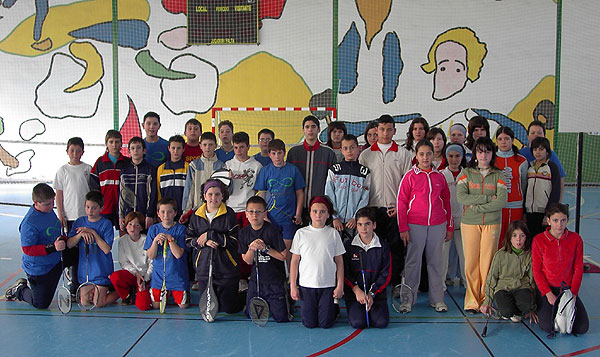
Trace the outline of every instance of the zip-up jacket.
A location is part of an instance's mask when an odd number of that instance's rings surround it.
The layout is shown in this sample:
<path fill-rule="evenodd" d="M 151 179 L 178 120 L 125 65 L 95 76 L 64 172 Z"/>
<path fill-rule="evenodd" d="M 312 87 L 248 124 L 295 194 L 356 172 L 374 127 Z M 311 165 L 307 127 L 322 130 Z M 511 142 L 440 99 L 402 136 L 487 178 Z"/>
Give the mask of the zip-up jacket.
<path fill-rule="evenodd" d="M 360 258 L 359 255 L 362 255 L 363 265 L 365 276 L 367 292 L 373 293 L 376 299 L 386 299 L 386 288 L 390 283 L 392 272 L 391 254 L 387 243 L 379 239 L 375 235 L 373 239 L 379 240 L 366 250 L 355 240 L 360 239 L 358 235 L 351 241 L 347 241 L 345 245 L 346 252 L 343 256 L 344 264 L 344 289 L 346 298 L 350 297 L 354 298 L 355 294 L 351 290 L 357 285 L 363 291 L 363 278 L 361 272 Z"/>
<path fill-rule="evenodd" d="M 555 163 L 548 161 L 535 169 L 535 161 L 531 163 L 527 172 L 528 185 L 526 197 L 525 208 L 527 213 L 544 213 L 546 209 L 551 203 L 555 203 L 560 201 L 560 197 L 561 189 L 559 171 Z"/>
<path fill-rule="evenodd" d="M 498 169 L 503 170 L 504 178 L 507 188 L 507 203 L 506 208 L 522 208 L 523 206 L 527 184 L 527 172 L 529 164 L 524 156 L 518 154 L 514 154 L 512 150 L 505 152 L 498 150 L 495 165 Z"/>
<path fill-rule="evenodd" d="M 322 144 L 318 140 L 311 148 L 305 140 L 302 144 L 291 148 L 287 155 L 287 162 L 296 166 L 304 178 L 306 185 L 304 192 L 304 202 L 303 207 L 307 208 L 309 202 L 312 197 L 324 195 L 325 185 L 329 168 L 337 161 L 334 151 L 330 148 Z"/>
<path fill-rule="evenodd" d="M 369 168 L 371 172 L 371 183 L 369 201 L 369 206 L 384 207 L 393 206 L 397 200 L 398 189 L 401 180 L 405 173 L 409 171 L 412 165 L 411 162 L 413 154 L 394 142 L 384 155 L 376 142 L 367 149 L 362 152 L 359 158 L 359 162 Z"/>
<path fill-rule="evenodd" d="M 415 224 L 427 226 L 432 226 L 446 223 L 447 231 L 454 231 L 454 226 L 450 198 L 450 193 L 445 177 L 437 169 L 433 168 L 429 172 L 422 170 L 416 165 L 405 174 L 401 181 L 398 193 L 397 202 L 398 212 L 397 216 L 399 231 L 404 232 L 409 230 L 408 224 Z"/>
<path fill-rule="evenodd" d="M 140 212 L 147 217 L 155 217 L 157 211 L 156 207 L 157 201 L 156 176 L 156 168 L 144 159 L 137 165 L 131 162 L 121 170 L 119 205 L 119 218 L 125 218 L 128 213 L 132 211 Z M 126 199 L 126 193 L 127 189 L 135 195 L 131 196 L 134 200 L 133 204 Z"/>
<path fill-rule="evenodd" d="M 183 203 L 183 194 L 185 186 L 187 173 L 189 164 L 182 159 L 177 162 L 173 162 L 169 160 L 159 166 L 157 170 L 157 198 L 159 201 L 164 197 L 168 197 L 176 200 L 177 204 L 177 218 L 182 214 L 183 210 L 182 201 Z"/>
<path fill-rule="evenodd" d="M 215 279 L 239 278 L 240 274 L 240 255 L 238 252 L 238 241 L 237 236 L 239 229 L 238 223 L 235 212 L 229 207 L 222 203 L 221 204 L 215 216 L 210 223 L 207 218 L 206 211 L 206 203 L 197 209 L 190 219 L 190 222 L 186 232 L 186 245 L 193 249 L 193 262 L 197 277 L 208 278 L 210 251 L 211 247 L 208 246 L 200 247 L 197 242 L 198 237 L 207 231 L 207 239 L 215 242 L 219 245 L 213 253 L 213 275 Z"/>
<path fill-rule="evenodd" d="M 549 228 L 544 232 L 539 234 L 534 237 L 532 245 L 532 259 L 533 275 L 537 286 L 543 297 L 550 291 L 550 287 L 560 287 L 562 282 L 564 282 L 571 287 L 572 294 L 577 295 L 581 285 L 583 273 L 583 242 L 579 234 L 566 230 L 559 240 L 550 234 Z"/>
<path fill-rule="evenodd" d="M 489 171 L 485 177 L 480 173 L 479 168 L 464 168 L 460 176 L 457 185 L 457 196 L 458 200 L 463 206 L 463 212 L 462 223 L 473 225 L 492 225 L 501 223 L 502 209 L 506 206 L 507 200 L 507 193 L 502 171 L 490 167 Z M 496 199 L 492 198 L 496 195 Z"/>
<path fill-rule="evenodd" d="M 189 164 L 183 194 L 183 200 L 182 204 L 184 208 L 184 212 L 194 209 L 195 210 L 203 203 L 203 195 L 201 187 L 211 176 L 213 172 L 224 167 L 224 163 L 219 160 L 215 154 L 212 158 L 207 158 L 203 155 L 196 159 Z"/>
<path fill-rule="evenodd" d="M 108 155 L 108 150 L 105 154 L 98 158 L 91 170 L 89 181 L 90 190 L 99 190 L 103 194 L 104 202 L 103 208 L 101 214 L 109 215 L 114 213 L 118 213 L 120 176 L 121 171 L 131 160 L 121 154 L 114 165 Z"/>
<path fill-rule="evenodd" d="M 338 212 L 333 216 L 334 219 L 338 218 L 344 223 L 346 223 L 355 216 L 356 212 L 361 208 L 367 206 L 369 198 L 369 190 L 371 178 L 369 169 L 365 166 L 358 163 L 358 161 L 343 161 L 335 164 L 329 169 L 325 189 L 325 193 L 332 201 L 334 209 Z"/>
<path fill-rule="evenodd" d="M 531 258 L 531 250 L 524 251 L 519 255 L 512 251 L 507 251 L 503 248 L 496 252 L 492 261 L 485 285 L 485 294 L 484 305 L 491 306 L 494 295 L 501 290 L 510 291 L 524 289 L 529 289 L 533 291 L 535 284 L 533 277 Z"/>

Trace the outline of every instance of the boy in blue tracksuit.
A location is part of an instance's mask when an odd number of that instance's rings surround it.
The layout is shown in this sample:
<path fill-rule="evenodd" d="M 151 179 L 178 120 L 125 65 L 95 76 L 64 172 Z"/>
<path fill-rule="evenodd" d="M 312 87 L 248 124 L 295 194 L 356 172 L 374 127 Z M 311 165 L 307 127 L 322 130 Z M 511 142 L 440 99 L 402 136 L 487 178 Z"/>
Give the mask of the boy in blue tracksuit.
<path fill-rule="evenodd" d="M 102 194 L 98 191 L 90 191 L 86 196 L 85 206 L 86 216 L 80 217 L 74 222 L 66 245 L 70 248 L 78 245 L 79 251 L 78 279 L 81 284 L 88 280 L 97 285 L 99 295 L 92 298 L 97 302 L 96 306 L 101 307 L 113 302 L 118 298 L 118 294 L 109 294 L 108 289 L 111 284 L 109 276 L 114 270 L 113 260 L 111 251 L 114 238 L 114 231 L 111 221 L 100 214 L 104 203 Z M 86 305 L 91 303 L 90 299 L 91 285 L 81 289 L 81 304 Z M 89 250 L 89 254 L 86 253 L 86 245 Z"/>
<path fill-rule="evenodd" d="M 261 196 L 252 196 L 247 201 L 245 213 L 250 224 L 241 229 L 238 235 L 238 251 L 246 263 L 253 266 L 248 289 L 246 303 L 247 309 L 251 309 L 250 304 L 251 299 L 257 296 L 257 284 L 260 283 L 260 296 L 268 302 L 272 316 L 278 322 L 289 322 L 291 317 L 286 297 L 285 286 L 285 273 L 284 262 L 288 253 L 282 238 L 281 229 L 273 224 L 265 220 L 267 213 L 267 204 Z M 257 268 L 258 270 L 258 282 L 257 282 Z"/>
<path fill-rule="evenodd" d="M 64 239 L 61 239 L 61 223 L 53 210 L 55 194 L 51 187 L 46 184 L 42 183 L 35 186 L 32 193 L 34 203 L 25 216 L 19 227 L 21 238 L 21 244 L 23 252 L 22 267 L 27 275 L 27 279 L 20 278 L 6 290 L 5 296 L 7 300 L 24 301 L 39 309 L 46 309 L 50 304 L 54 295 L 62 271 L 60 252 L 64 250 L 66 246 Z"/>
<path fill-rule="evenodd" d="M 145 227 L 146 231 L 154 222 L 156 214 L 157 191 L 156 182 L 156 168 L 144 159 L 146 149 L 144 140 L 140 137 L 134 137 L 129 140 L 128 149 L 132 160 L 121 170 L 120 178 L 119 197 L 119 207 L 118 211 L 120 230 L 125 231 L 124 221 L 128 213 L 132 211 L 140 212 L 145 215 Z"/>
<path fill-rule="evenodd" d="M 389 322 L 389 313 L 386 295 L 386 287 L 390 284 L 391 274 L 391 256 L 389 248 L 386 242 L 381 240 L 374 232 L 376 224 L 376 209 L 372 207 L 363 207 L 356 214 L 357 229 L 358 233 L 353 240 L 345 242 L 344 267 L 345 298 L 349 323 L 353 328 L 360 329 L 367 327 L 365 304 L 368 311 L 370 327 L 385 328 Z M 361 259 L 364 272 L 364 282 L 361 267 Z M 364 287 L 366 284 L 366 292 Z"/>
<path fill-rule="evenodd" d="M 360 150 L 357 139 L 354 135 L 349 134 L 344 136 L 342 140 L 341 151 L 344 157 L 344 160 L 333 165 L 329 169 L 325 187 L 325 193 L 332 201 L 334 210 L 338 213 L 333 215 L 333 225 L 339 232 L 345 231 L 349 237 L 354 237 L 356 230 L 356 225 L 355 214 L 361 208 L 367 206 L 369 198 L 370 174 L 370 170 L 365 166 L 361 165 L 358 161 Z"/>

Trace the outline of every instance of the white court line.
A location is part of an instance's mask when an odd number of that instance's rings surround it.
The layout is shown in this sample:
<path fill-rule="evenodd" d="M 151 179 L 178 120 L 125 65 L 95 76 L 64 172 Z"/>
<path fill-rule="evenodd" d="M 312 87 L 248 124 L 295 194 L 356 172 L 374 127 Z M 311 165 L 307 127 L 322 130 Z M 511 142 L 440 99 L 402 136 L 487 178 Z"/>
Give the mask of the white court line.
<path fill-rule="evenodd" d="M 589 262 L 595 265 L 600 267 L 600 263 L 597 262 L 591 259 L 589 255 L 586 255 L 582 258 L 585 260 L 588 262 Z"/>
<path fill-rule="evenodd" d="M 14 258 L 8 257 L 0 257 L 0 260 L 11 260 Z"/>
<path fill-rule="evenodd" d="M 19 215 L 4 213 L 0 213 L 0 216 L 3 216 L 17 218 L 24 218 L 24 215 Z"/>

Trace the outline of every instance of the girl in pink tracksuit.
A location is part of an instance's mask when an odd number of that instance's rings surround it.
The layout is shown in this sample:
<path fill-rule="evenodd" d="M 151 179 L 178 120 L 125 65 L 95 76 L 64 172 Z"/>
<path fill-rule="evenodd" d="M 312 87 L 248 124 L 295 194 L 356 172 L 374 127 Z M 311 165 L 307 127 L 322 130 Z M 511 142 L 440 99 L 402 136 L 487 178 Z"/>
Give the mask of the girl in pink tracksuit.
<path fill-rule="evenodd" d="M 416 147 L 416 156 L 418 163 L 409 170 L 402 179 L 398 194 L 398 222 L 401 239 L 407 248 L 407 255 L 405 265 L 405 276 L 406 282 L 412 289 L 415 302 L 420 279 L 422 255 L 426 254 L 429 289 L 430 306 L 438 312 L 447 312 L 447 307 L 443 301 L 444 293 L 442 271 L 442 243 L 451 239 L 453 234 L 453 223 L 449 190 L 445 177 L 432 166 L 433 154 L 433 145 L 427 140 L 421 140 Z M 413 306 L 400 306 L 401 312 L 410 312 Z"/>

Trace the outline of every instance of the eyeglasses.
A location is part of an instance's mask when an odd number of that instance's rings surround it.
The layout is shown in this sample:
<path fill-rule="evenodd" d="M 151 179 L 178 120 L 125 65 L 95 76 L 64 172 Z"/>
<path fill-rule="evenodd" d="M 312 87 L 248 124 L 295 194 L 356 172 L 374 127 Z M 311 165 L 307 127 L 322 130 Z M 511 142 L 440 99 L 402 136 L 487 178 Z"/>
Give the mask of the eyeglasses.
<path fill-rule="evenodd" d="M 264 210 L 247 210 L 246 212 L 251 215 L 256 215 L 261 214 L 265 212 Z"/>
<path fill-rule="evenodd" d="M 262 138 L 258 140 L 260 141 L 258 142 L 265 142 L 267 143 L 273 140 L 270 138 Z"/>

